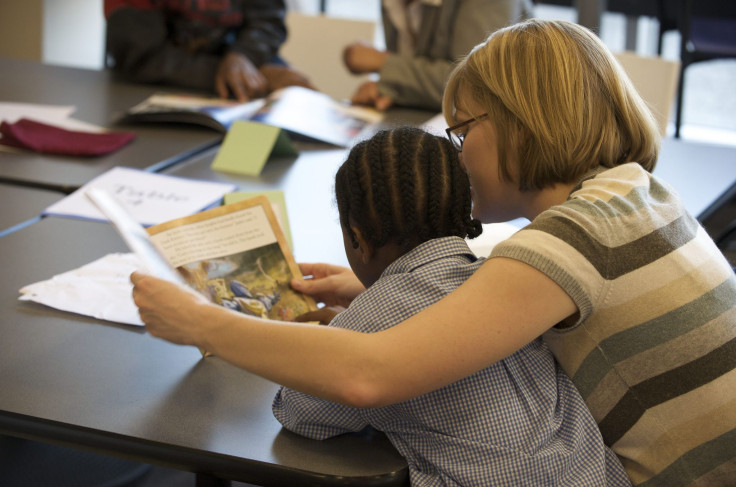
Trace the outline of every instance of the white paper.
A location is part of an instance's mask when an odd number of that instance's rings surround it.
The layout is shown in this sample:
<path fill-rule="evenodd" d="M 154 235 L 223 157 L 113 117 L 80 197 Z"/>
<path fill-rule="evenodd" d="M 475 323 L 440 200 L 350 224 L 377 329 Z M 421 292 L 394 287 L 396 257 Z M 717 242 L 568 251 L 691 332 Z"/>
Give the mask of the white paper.
<path fill-rule="evenodd" d="M 442 113 L 441 113 L 434 116 L 422 124 L 420 128 L 434 135 L 446 137 L 446 130 L 448 126 Z"/>
<path fill-rule="evenodd" d="M 48 280 L 35 283 L 21 288 L 19 300 L 36 302 L 54 308 L 108 321 L 132 325 L 143 326 L 132 298 L 132 285 L 128 279 L 133 271 L 141 269 L 141 265 L 137 257 L 131 253 L 117 253 L 108 255 L 77 269 L 57 275 Z"/>
<path fill-rule="evenodd" d="M 236 189 L 237 185 L 187 179 L 123 167 L 116 167 L 95 178 L 70 195 L 47 208 L 42 214 L 104 221 L 108 221 L 86 196 L 86 191 L 93 187 L 102 189 L 114 195 L 130 212 L 137 221 L 146 227 L 193 214 L 218 203 L 225 194 Z"/>
<path fill-rule="evenodd" d="M 266 246 L 277 242 L 277 238 L 273 231 L 263 207 L 259 205 L 187 225 L 174 227 L 151 236 L 152 240 L 168 259 L 174 268 L 194 262 L 242 253 L 257 248 Z"/>
<path fill-rule="evenodd" d="M 65 106 L 34 104 L 11 102 L 0 102 L 0 120 L 10 123 L 14 123 L 23 118 L 31 119 L 35 121 L 52 125 L 69 130 L 93 132 L 105 132 L 104 128 L 85 122 L 80 121 L 71 117 L 77 107 L 71 106 Z"/>
<path fill-rule="evenodd" d="M 515 220 L 508 223 L 500 223 L 484 224 L 481 235 L 473 239 L 467 240 L 468 245 L 473 252 L 479 257 L 488 257 L 496 244 L 508 238 L 519 230 L 525 224 L 520 221 Z"/>

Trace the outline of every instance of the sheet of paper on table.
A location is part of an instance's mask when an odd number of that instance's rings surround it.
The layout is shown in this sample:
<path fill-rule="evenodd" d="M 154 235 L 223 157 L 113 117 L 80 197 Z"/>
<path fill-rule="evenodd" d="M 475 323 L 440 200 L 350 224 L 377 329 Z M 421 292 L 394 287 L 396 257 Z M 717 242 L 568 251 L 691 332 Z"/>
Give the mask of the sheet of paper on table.
<path fill-rule="evenodd" d="M 25 286 L 21 290 L 19 300 L 36 302 L 57 309 L 118 323 L 143 326 L 132 298 L 132 285 L 128 278 L 133 271 L 143 269 L 139 259 L 132 253 L 116 253 L 107 255 L 79 268 L 54 276 L 50 279 Z"/>
<path fill-rule="evenodd" d="M 104 216 L 86 196 L 86 192 L 91 188 L 99 188 L 110 192 L 129 210 L 139 223 L 145 226 L 153 225 L 192 214 L 220 203 L 224 194 L 229 193 L 238 187 L 234 184 L 210 182 L 183 178 L 123 167 L 115 167 L 90 181 L 73 193 L 44 210 L 43 216 L 58 216 L 83 219 L 106 221 Z"/>
<path fill-rule="evenodd" d="M 34 104 L 14 102 L 0 102 L 0 121 L 5 121 L 8 123 L 14 123 L 23 118 L 30 119 L 59 127 L 63 129 L 92 132 L 103 132 L 107 130 L 102 127 L 76 119 L 71 116 L 76 110 L 76 106 Z"/>

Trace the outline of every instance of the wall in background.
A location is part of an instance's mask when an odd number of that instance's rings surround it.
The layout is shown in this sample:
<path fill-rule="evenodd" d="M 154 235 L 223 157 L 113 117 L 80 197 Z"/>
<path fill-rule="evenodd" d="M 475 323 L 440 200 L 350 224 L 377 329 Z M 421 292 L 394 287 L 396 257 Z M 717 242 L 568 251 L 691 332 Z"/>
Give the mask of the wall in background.
<path fill-rule="evenodd" d="M 104 40 L 104 29 L 103 0 L 21 0 L 21 1 L 0 1 L 0 56 L 38 61 L 48 63 L 95 69 L 101 69 L 103 64 Z"/>
<path fill-rule="evenodd" d="M 103 67 L 105 24 L 103 9 L 103 0 L 44 0 L 43 33 L 43 62 L 84 68 L 99 69 Z"/>
<path fill-rule="evenodd" d="M 0 2 L 0 56 L 31 60 L 42 60 L 42 14 L 44 0 L 24 0 L 22 1 L 6 1 Z"/>

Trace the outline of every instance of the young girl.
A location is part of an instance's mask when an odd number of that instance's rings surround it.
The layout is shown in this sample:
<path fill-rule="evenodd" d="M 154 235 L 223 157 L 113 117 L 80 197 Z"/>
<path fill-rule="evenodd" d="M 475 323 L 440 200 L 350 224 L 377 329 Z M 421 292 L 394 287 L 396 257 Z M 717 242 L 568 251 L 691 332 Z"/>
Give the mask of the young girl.
<path fill-rule="evenodd" d="M 508 357 L 450 385 L 407 401 L 381 408 L 355 408 L 331 402 L 287 388 L 281 388 L 273 404 L 274 415 L 287 429 L 312 438 L 321 439 L 371 426 L 386 433 L 399 452 L 408 460 L 411 485 L 630 485 L 618 458 L 604 445 L 598 428 L 570 379 L 558 369 L 551 353 L 539 338 Z M 400 323 L 450 293 L 480 267 L 483 259 L 477 259 L 463 239 L 481 233 L 480 221 L 471 219 L 471 198 L 468 182 L 451 142 L 414 128 L 402 128 L 380 133 L 354 147 L 336 175 L 335 192 L 349 265 L 367 289 L 353 300 L 348 308 L 336 316 L 329 325 L 370 334 Z"/>
<path fill-rule="evenodd" d="M 460 380 L 508 356 L 542 335 L 579 390 L 601 428 L 605 442 L 619 455 L 633 483 L 651 485 L 729 485 L 736 467 L 736 276 L 705 231 L 685 209 L 672 189 L 650 173 L 657 158 L 659 140 L 654 119 L 609 51 L 593 33 L 569 22 L 532 20 L 496 32 L 461 61 L 448 82 L 443 108 L 472 187 L 474 216 L 487 223 L 524 216 L 532 223 L 495 247 L 489 259 L 464 283 L 442 300 L 387 330 L 365 335 L 339 328 L 292 324 L 281 326 L 228 313 L 169 283 L 134 273 L 135 297 L 151 333 L 178 343 L 199 345 L 240 366 L 292 388 L 357 407 L 378 407 L 407 400 Z M 360 288 L 352 271 L 331 266 L 304 265 L 301 272 L 314 278 L 292 284 L 328 303 L 353 299 Z"/>

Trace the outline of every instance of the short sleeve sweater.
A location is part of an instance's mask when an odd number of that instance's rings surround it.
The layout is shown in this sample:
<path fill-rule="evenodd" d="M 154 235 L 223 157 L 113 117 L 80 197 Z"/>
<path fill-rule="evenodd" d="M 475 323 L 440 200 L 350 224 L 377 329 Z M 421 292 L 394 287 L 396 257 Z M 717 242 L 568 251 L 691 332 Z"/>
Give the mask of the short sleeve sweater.
<path fill-rule="evenodd" d="M 619 455 L 634 485 L 733 485 L 736 473 L 736 278 L 730 265 L 698 222 L 687 213 L 674 190 L 633 162 L 611 169 L 600 168 L 585 176 L 566 202 L 541 213 L 531 224 L 494 248 L 490 258 L 508 257 L 527 263 L 550 277 L 570 295 L 580 311 L 572 322 L 556 326 L 543 337 L 581 393 L 601 429 L 605 442 Z"/>

